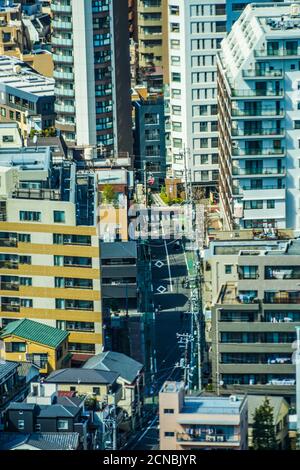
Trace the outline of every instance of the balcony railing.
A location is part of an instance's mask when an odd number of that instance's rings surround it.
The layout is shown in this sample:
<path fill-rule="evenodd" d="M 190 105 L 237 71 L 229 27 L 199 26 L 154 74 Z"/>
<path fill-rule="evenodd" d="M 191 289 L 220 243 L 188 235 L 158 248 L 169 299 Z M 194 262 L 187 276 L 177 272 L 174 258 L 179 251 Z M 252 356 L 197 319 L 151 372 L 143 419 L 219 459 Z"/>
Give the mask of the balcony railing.
<path fill-rule="evenodd" d="M 246 78 L 253 78 L 262 77 L 271 78 L 275 78 L 279 79 L 283 77 L 283 72 L 281 69 L 275 70 L 266 70 L 260 69 L 262 70 L 247 70 L 243 71 L 243 76 Z"/>
<path fill-rule="evenodd" d="M 293 49 L 285 49 L 263 50 L 259 50 L 255 51 L 255 56 L 258 57 L 274 58 L 279 57 L 286 57 L 295 56 L 299 57 L 300 53 L 297 48 Z"/>
<path fill-rule="evenodd" d="M 285 167 L 279 168 L 275 167 L 259 168 L 241 168 L 233 167 L 233 175 L 268 175 L 281 174 L 285 174 Z"/>
<path fill-rule="evenodd" d="M 259 156 L 271 156 L 275 155 L 276 156 L 281 155 L 285 155 L 285 149 L 286 148 L 282 147 L 280 148 L 260 149 L 248 149 L 232 148 L 232 155 L 235 156 L 244 156 L 249 155 L 254 156 L 252 155 Z"/>
<path fill-rule="evenodd" d="M 276 135 L 284 136 L 285 132 L 284 128 L 275 129 L 277 128 L 262 128 L 260 129 L 232 129 L 232 132 L 231 130 L 233 136 L 242 136 L 246 137 L 259 136 L 278 136 Z"/>
<path fill-rule="evenodd" d="M 18 262 L 12 261 L 0 261 L 0 270 L 1 268 L 4 269 L 18 269 Z"/>
<path fill-rule="evenodd" d="M 250 111 L 248 110 L 232 109 L 232 116 L 243 117 L 254 117 L 258 116 L 273 117 L 279 116 L 277 117 L 283 117 L 285 113 L 284 109 L 282 109 L 278 112 L 277 110 L 273 109 L 262 109 Z"/>
<path fill-rule="evenodd" d="M 243 191 L 252 191 L 271 190 L 281 190 L 285 189 L 285 185 L 282 186 L 284 187 L 279 188 L 275 185 L 268 185 L 260 188 L 256 187 L 252 187 L 248 185 L 243 185 L 239 187 L 233 187 L 233 195 L 242 195 L 243 193 Z"/>
<path fill-rule="evenodd" d="M 15 282 L 1 282 L 0 285 L 0 289 L 3 290 L 7 290 L 18 291 L 19 289 L 19 284 Z"/>
<path fill-rule="evenodd" d="M 248 89 L 250 90 L 232 90 L 232 96 L 235 97 L 244 97 L 248 98 L 255 97 L 279 97 L 284 95 L 283 89 L 278 90 L 254 90 Z"/>
<path fill-rule="evenodd" d="M 6 304 L 2 303 L 1 306 L 1 311 L 4 312 L 20 312 L 20 305 Z"/>
<path fill-rule="evenodd" d="M 233 435 L 227 434 L 209 434 L 209 433 L 198 435 L 194 434 L 182 433 L 177 433 L 176 438 L 177 442 L 196 442 L 217 443 L 215 444 L 222 442 L 233 443 L 237 443 L 239 442 L 238 437 Z"/>

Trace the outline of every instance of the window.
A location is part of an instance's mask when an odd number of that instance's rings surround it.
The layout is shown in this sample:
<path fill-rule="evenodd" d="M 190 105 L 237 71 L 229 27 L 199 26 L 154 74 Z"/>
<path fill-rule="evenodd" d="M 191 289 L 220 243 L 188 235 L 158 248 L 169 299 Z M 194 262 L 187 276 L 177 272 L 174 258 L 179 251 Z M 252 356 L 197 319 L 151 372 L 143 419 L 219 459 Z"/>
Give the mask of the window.
<path fill-rule="evenodd" d="M 41 220 L 41 212 L 31 211 L 20 211 L 19 213 L 19 217 L 21 221 L 27 221 L 40 222 Z"/>
<path fill-rule="evenodd" d="M 267 200 L 267 208 L 270 209 L 274 209 L 275 207 L 275 200 Z"/>
<path fill-rule="evenodd" d="M 295 120 L 294 123 L 294 128 L 296 129 L 300 129 L 300 120 Z"/>
<path fill-rule="evenodd" d="M 96 395 L 100 395 L 100 387 L 93 387 L 93 394 Z"/>
<path fill-rule="evenodd" d="M 172 72 L 171 76 L 171 80 L 174 82 L 181 82 L 181 74 L 177 72 Z"/>
<path fill-rule="evenodd" d="M 174 414 L 174 409 L 164 409 L 164 414 Z"/>
<path fill-rule="evenodd" d="M 14 137 L 11 135 L 4 135 L 2 138 L 3 143 L 10 143 L 14 141 Z"/>
<path fill-rule="evenodd" d="M 225 265 L 225 274 L 231 274 L 232 272 L 232 267 L 234 266 L 230 265 Z"/>
<path fill-rule="evenodd" d="M 68 430 L 68 421 L 66 420 L 59 419 L 57 423 L 57 429 L 60 430 Z"/>
<path fill-rule="evenodd" d="M 65 212 L 63 211 L 55 211 L 53 212 L 54 218 L 54 223 L 65 223 Z"/>
<path fill-rule="evenodd" d="M 18 241 L 24 243 L 30 243 L 31 241 L 31 235 L 29 234 L 18 234 Z"/>
<path fill-rule="evenodd" d="M 21 299 L 20 302 L 21 307 L 30 308 L 34 307 L 33 306 L 33 300 L 31 299 Z"/>
<path fill-rule="evenodd" d="M 25 420 L 18 420 L 18 430 L 24 430 L 25 426 Z"/>
<path fill-rule="evenodd" d="M 21 255 L 23 256 L 19 256 L 19 263 L 22 264 L 31 264 L 31 256 L 25 255 Z"/>
<path fill-rule="evenodd" d="M 20 342 L 13 342 L 11 343 L 12 347 L 12 352 L 26 352 L 26 343 Z"/>
<path fill-rule="evenodd" d="M 174 437 L 175 433 L 173 432 L 166 432 L 164 433 L 165 437 Z"/>

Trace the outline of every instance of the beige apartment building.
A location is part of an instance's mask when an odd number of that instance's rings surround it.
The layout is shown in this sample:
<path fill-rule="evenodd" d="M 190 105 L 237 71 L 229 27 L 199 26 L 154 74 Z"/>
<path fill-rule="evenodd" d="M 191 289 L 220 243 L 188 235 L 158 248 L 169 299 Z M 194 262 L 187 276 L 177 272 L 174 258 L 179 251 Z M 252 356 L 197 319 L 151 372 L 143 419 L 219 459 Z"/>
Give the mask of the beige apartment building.
<path fill-rule="evenodd" d="M 248 410 L 247 397 L 233 395 L 228 397 L 188 396 L 183 382 L 165 382 L 159 394 L 160 445 L 160 450 L 193 450 L 197 449 L 208 450 L 214 449 L 247 450 L 248 418 Z"/>

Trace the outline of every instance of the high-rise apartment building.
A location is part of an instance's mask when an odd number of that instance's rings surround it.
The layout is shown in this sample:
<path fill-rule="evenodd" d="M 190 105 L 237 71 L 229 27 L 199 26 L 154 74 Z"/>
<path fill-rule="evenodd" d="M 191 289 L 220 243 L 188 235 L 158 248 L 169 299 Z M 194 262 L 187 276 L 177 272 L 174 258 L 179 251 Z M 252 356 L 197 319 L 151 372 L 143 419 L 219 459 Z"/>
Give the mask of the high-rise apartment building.
<path fill-rule="evenodd" d="M 93 355 L 102 351 L 102 332 L 99 255 L 99 241 L 96 225 L 96 186 L 93 174 L 82 172 L 76 173 L 74 163 L 66 162 L 56 165 L 52 163 L 52 155 L 49 147 L 1 149 L 0 234 L 0 263 L 1 279 L 0 284 L 1 306 L 0 324 L 2 328 L 11 321 L 23 318 L 31 319 L 58 328 L 69 331 L 69 352 L 78 360 L 85 354 Z"/>
<path fill-rule="evenodd" d="M 139 80 L 148 83 L 149 89 L 162 89 L 163 73 L 163 23 L 164 19 L 163 14 L 163 5 L 168 0 L 136 0 L 136 14 L 138 50 Z"/>
<path fill-rule="evenodd" d="M 53 33 L 52 38 L 56 100 L 55 110 L 57 114 L 56 127 L 62 132 L 65 139 L 70 145 L 82 147 L 90 146 L 99 148 L 100 153 L 106 152 L 107 154 L 127 152 L 132 153 L 131 122 L 129 39 L 128 20 L 128 5 L 127 1 L 109 0 L 54 0 L 51 4 L 53 15 Z"/>
<path fill-rule="evenodd" d="M 300 228 L 300 213 L 299 184 L 300 176 L 299 157 L 300 123 L 299 119 L 300 99 L 300 5 L 285 4 L 273 6 L 269 4 L 263 5 L 254 4 L 247 7 L 241 17 L 234 25 L 232 31 L 222 44 L 222 49 L 218 57 L 218 95 L 220 139 L 219 144 L 220 166 L 220 196 L 224 226 L 229 227 L 254 228 L 264 227 L 291 228 L 299 232 Z"/>
<path fill-rule="evenodd" d="M 218 152 L 218 121 L 217 98 L 217 78 L 216 55 L 223 39 L 244 8 L 251 1 L 221 0 L 210 1 L 204 0 L 168 0 L 168 43 L 169 65 L 170 121 L 171 126 L 168 150 L 169 175 L 178 178 L 185 179 L 185 171 L 194 185 L 203 188 L 205 195 L 217 188 L 219 175 Z"/>

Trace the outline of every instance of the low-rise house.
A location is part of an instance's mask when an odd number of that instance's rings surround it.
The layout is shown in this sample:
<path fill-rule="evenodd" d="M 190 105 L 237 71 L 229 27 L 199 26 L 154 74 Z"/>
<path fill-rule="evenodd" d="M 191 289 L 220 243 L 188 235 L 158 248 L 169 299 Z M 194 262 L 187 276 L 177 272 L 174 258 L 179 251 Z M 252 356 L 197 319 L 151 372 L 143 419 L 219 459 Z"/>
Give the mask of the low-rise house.
<path fill-rule="evenodd" d="M 29 434 L 9 432 L 0 433 L 0 451 L 5 450 L 42 450 L 46 451 L 51 450 L 75 450 L 79 449 L 80 443 L 79 434 L 75 432 L 67 433 L 31 433 Z"/>
<path fill-rule="evenodd" d="M 93 370 L 78 368 L 68 368 L 52 372 L 44 381 L 44 384 L 56 384 L 56 392 L 66 392 L 68 391 L 76 393 L 76 396 L 84 396 L 98 403 L 100 406 L 108 404 L 117 405 L 122 397 L 122 387 L 117 382 L 119 374 L 115 372 L 98 370 Z"/>
<path fill-rule="evenodd" d="M 69 365 L 70 361 L 70 355 L 68 352 L 68 339 L 69 333 L 65 331 L 37 322 L 28 319 L 24 319 L 8 323 L 1 333 L 0 338 L 4 344 L 0 352 L 2 359 L 14 361 L 29 361 L 38 366 L 41 374 L 47 374 L 52 371 Z"/>
<path fill-rule="evenodd" d="M 185 390 L 184 382 L 165 382 L 159 395 L 160 444 L 160 450 L 193 450 L 197 449 L 206 450 L 218 449 L 237 450 L 247 450 L 248 415 L 247 396 L 241 396 L 220 397 L 200 396 L 187 396 Z"/>
<path fill-rule="evenodd" d="M 273 409 L 273 415 L 274 429 L 279 450 L 283 450 L 289 448 L 289 405 L 287 401 L 282 397 L 278 396 L 271 396 L 267 398 L 270 400 L 270 405 Z M 256 409 L 262 405 L 265 399 L 262 395 L 248 395 L 248 438 L 249 448 L 251 448 L 253 443 L 252 439 L 253 431 L 253 416 Z"/>
<path fill-rule="evenodd" d="M 50 403 L 46 404 L 42 396 L 40 401 L 31 399 L 34 397 L 28 397 L 26 402 L 11 402 L 4 415 L 4 423 L 5 431 L 11 432 L 32 433 L 38 432 L 41 433 L 78 433 L 82 449 L 88 449 L 88 441 L 89 428 L 88 430 L 89 418 L 84 411 L 84 398 L 72 397 L 63 397 L 55 395 L 50 398 Z"/>
<path fill-rule="evenodd" d="M 143 400 L 144 374 L 144 368 L 142 364 L 122 353 L 107 351 L 90 358 L 83 366 L 83 368 L 97 370 L 114 372 L 118 374 L 117 382 L 122 386 L 122 397 L 118 404 L 125 412 L 127 417 L 127 428 L 134 430 L 139 422 L 141 416 Z"/>
<path fill-rule="evenodd" d="M 30 382 L 37 379 L 39 375 L 39 371 L 37 367 L 30 363 L 22 363 L 11 361 L 0 361 L 0 410 L 4 409 L 8 405 L 10 401 L 16 398 L 16 397 L 23 396 L 27 393 Z"/>

